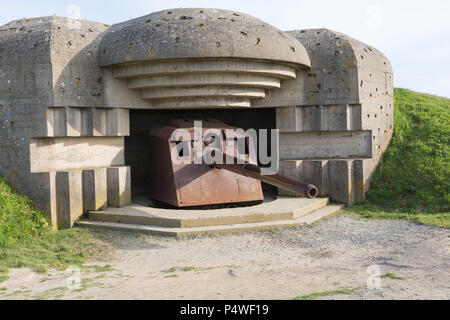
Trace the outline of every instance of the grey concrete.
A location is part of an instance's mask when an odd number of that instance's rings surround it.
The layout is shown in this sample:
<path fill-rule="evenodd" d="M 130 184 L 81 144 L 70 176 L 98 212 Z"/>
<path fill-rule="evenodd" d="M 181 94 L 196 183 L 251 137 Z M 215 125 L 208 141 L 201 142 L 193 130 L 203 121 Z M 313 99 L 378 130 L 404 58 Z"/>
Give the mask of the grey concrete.
<path fill-rule="evenodd" d="M 107 169 L 107 193 L 108 205 L 114 207 L 121 207 L 131 203 L 131 180 L 130 167 L 127 167 L 113 167 Z"/>
<path fill-rule="evenodd" d="M 154 109 L 235 108 L 251 107 L 253 101 L 248 97 L 236 97 L 232 90 L 241 86 L 251 93 L 262 88 L 267 89 L 280 88 L 282 79 L 295 79 L 297 75 L 310 67 L 310 59 L 304 47 L 292 36 L 275 28 L 264 22 L 248 15 L 227 10 L 194 8 L 166 10 L 114 25 L 105 34 L 102 38 L 99 51 L 99 64 L 105 71 L 103 81 L 105 94 L 102 101 L 104 106 L 131 108 Z M 215 92 L 210 91 L 206 99 L 204 89 L 212 86 L 219 87 Z M 173 97 L 167 97 L 163 101 L 159 96 L 166 94 L 167 90 L 173 91 Z M 195 88 L 186 96 L 186 88 Z"/>
<path fill-rule="evenodd" d="M 259 230 L 278 229 L 312 224 L 324 218 L 337 212 L 343 208 L 343 205 L 329 205 L 292 219 L 258 222 L 240 223 L 221 225 L 213 225 L 197 227 L 165 227 L 152 225 L 119 223 L 112 222 L 92 221 L 87 221 L 83 220 L 77 222 L 77 226 L 91 228 L 117 230 L 129 232 L 136 232 L 146 234 L 160 235 L 178 237 L 191 235 L 208 234 L 227 233 L 246 232 Z"/>
<path fill-rule="evenodd" d="M 123 164 L 124 160 L 124 145 L 123 137 L 81 137 L 77 138 L 71 137 L 63 137 L 59 138 L 34 138 L 30 139 L 30 152 L 31 172 L 39 172 L 67 170 L 101 167 L 115 166 Z"/>
<path fill-rule="evenodd" d="M 81 172 L 79 171 L 69 171 L 67 172 L 56 172 L 56 184 L 55 182 L 56 190 L 56 200 L 57 218 L 58 228 L 71 228 L 75 222 L 83 213 L 82 177 Z"/>
<path fill-rule="evenodd" d="M 263 203 L 257 205 L 244 207 L 215 209 L 202 210 L 202 209 L 193 210 L 181 209 L 165 209 L 148 206 L 146 202 L 135 203 L 119 208 L 110 207 L 103 210 L 93 211 L 89 212 L 89 219 L 95 221 L 148 225 L 164 227 L 174 227 L 187 228 L 211 226 L 263 222 L 283 220 L 292 220 L 308 214 L 325 207 L 329 202 L 329 198 L 318 198 L 314 199 L 298 198 L 274 198 L 266 195 Z"/>
<path fill-rule="evenodd" d="M 99 65 L 103 67 L 128 62 L 169 59 L 192 58 L 223 58 L 226 57 L 277 60 L 310 67 L 309 57 L 302 45 L 291 36 L 260 20 L 246 14 L 234 11 L 215 9 L 189 8 L 176 9 L 164 10 L 118 24 L 111 27 L 106 33 L 101 42 L 99 60 Z"/>
<path fill-rule="evenodd" d="M 13 185 L 19 192 L 28 196 L 37 207 L 47 212 L 54 226 L 65 227 L 71 226 L 80 213 L 83 203 L 80 194 L 81 182 L 77 177 L 81 177 L 82 168 L 115 165 L 123 165 L 123 138 L 104 138 L 100 140 L 85 138 L 95 136 L 96 124 L 102 128 L 101 136 L 127 136 L 128 124 L 126 112 L 109 109 L 111 115 L 94 124 L 94 110 L 100 107 L 102 92 L 102 71 L 97 64 L 97 55 L 100 35 L 109 27 L 100 23 L 81 21 L 78 29 L 74 29 L 68 19 L 57 17 L 38 18 L 17 20 L 0 27 L 0 149 L 0 175 Z M 99 152 L 95 158 L 96 148 Z M 81 169 L 77 171 L 68 170 Z"/>
<path fill-rule="evenodd" d="M 86 213 L 93 210 L 99 210 L 107 206 L 107 168 L 97 168 L 99 169 L 83 170 L 82 174 L 83 192 L 83 212 Z"/>
<path fill-rule="evenodd" d="M 285 82 L 280 90 L 272 91 L 265 99 L 256 101 L 255 107 L 277 106 L 277 128 L 281 130 L 280 145 L 292 145 L 292 133 L 302 134 L 314 131 L 318 138 L 310 141 L 311 145 L 320 144 L 324 136 L 328 136 L 331 154 L 327 157 L 317 156 L 316 159 L 328 159 L 324 164 L 324 170 L 316 170 L 317 167 L 299 166 L 293 176 L 308 181 L 323 181 L 321 194 L 330 196 L 331 200 L 351 204 L 360 201 L 370 186 L 370 181 L 380 159 L 389 144 L 393 131 L 393 79 L 392 68 L 387 58 L 376 49 L 338 32 L 326 29 L 314 29 L 310 30 L 297 30 L 288 32 L 303 44 L 311 58 L 311 69 L 306 76 Z M 342 148 L 333 149 L 337 140 L 342 136 L 343 131 L 347 131 L 349 135 L 356 130 L 370 133 L 366 138 L 365 147 L 370 148 L 370 156 L 350 152 L 345 155 L 345 149 L 355 147 L 351 141 Z M 307 160 L 315 158 L 305 152 L 297 152 L 297 156 L 288 158 L 292 160 Z M 361 168 L 356 175 L 349 173 L 357 162 Z M 331 168 L 345 166 L 344 174 Z M 346 165 L 341 161 L 335 162 L 335 158 L 348 159 Z M 286 162 L 282 162 L 281 166 L 293 167 Z M 323 180 L 323 172 L 326 172 L 327 180 Z M 295 149 L 288 152 L 296 154 Z"/>
<path fill-rule="evenodd" d="M 360 158 L 372 158 L 372 135 L 370 131 L 344 131 L 328 132 L 324 132 L 302 132 L 280 133 L 280 143 L 279 147 L 281 160 L 312 159 L 337 159 Z"/>
<path fill-rule="evenodd" d="M 125 167 L 125 138 L 131 132 L 130 109 L 154 110 L 223 108 L 227 110 L 242 108 L 276 108 L 276 124 L 281 132 L 280 140 L 283 158 L 280 168 L 293 177 L 318 183 L 321 194 L 347 204 L 363 199 L 373 173 L 392 136 L 393 128 L 393 89 L 392 68 L 385 56 L 374 48 L 340 33 L 325 29 L 283 32 L 258 19 L 233 11 L 210 9 L 174 9 L 162 11 L 112 26 L 80 20 L 76 29 L 72 20 L 59 17 L 46 17 L 17 20 L 0 27 L 0 175 L 47 213 L 54 226 L 69 227 L 84 209 L 98 207 L 104 200 L 104 188 L 110 205 L 119 206 L 130 203 L 130 170 L 145 169 Z M 105 187 L 98 172 L 108 171 Z M 146 153 L 134 149 L 136 155 Z M 85 186 L 80 180 L 84 174 Z"/>
<path fill-rule="evenodd" d="M 315 106 L 292 107 L 282 108 L 277 108 L 277 128 L 282 132 L 298 132 L 321 131 L 346 131 L 361 130 L 362 126 L 361 105 L 319 105 Z"/>

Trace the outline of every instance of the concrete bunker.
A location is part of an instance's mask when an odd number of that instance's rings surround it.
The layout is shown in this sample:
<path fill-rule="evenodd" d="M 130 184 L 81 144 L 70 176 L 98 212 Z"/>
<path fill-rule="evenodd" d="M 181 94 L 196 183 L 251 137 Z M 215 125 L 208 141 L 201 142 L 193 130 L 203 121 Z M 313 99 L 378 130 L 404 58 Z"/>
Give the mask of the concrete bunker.
<path fill-rule="evenodd" d="M 1 143 L 0 174 L 48 214 L 54 225 L 62 228 L 71 227 L 83 213 L 108 207 L 122 207 L 130 203 L 133 195 L 140 195 L 151 177 L 145 176 L 143 160 L 147 151 L 138 130 L 176 116 L 221 118 L 233 125 L 277 128 L 280 132 L 280 173 L 295 179 L 317 184 L 321 196 L 340 203 L 351 204 L 362 200 L 369 185 L 371 176 L 389 142 L 393 129 L 393 81 L 392 69 L 386 57 L 376 49 L 340 33 L 326 29 L 281 31 L 260 20 L 242 13 L 213 9 L 173 9 L 159 12 L 111 26 L 81 20 L 77 28 L 66 18 L 50 17 L 16 20 L 0 28 L 0 138 Z"/>

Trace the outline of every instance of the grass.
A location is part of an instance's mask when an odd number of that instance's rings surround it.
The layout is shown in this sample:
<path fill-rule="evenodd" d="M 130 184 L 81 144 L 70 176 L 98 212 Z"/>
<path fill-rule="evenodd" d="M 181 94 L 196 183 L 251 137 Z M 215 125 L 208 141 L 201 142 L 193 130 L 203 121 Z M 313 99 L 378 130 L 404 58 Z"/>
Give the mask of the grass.
<path fill-rule="evenodd" d="M 15 291 L 11 293 L 4 296 L 5 297 L 13 297 L 22 295 L 26 295 L 29 296 L 32 292 L 32 290 L 18 290 L 16 291 Z"/>
<path fill-rule="evenodd" d="M 0 283 L 1 283 L 9 279 L 9 276 L 5 275 L 1 275 L 0 278 Z"/>
<path fill-rule="evenodd" d="M 50 289 L 40 294 L 33 296 L 33 299 L 40 300 L 45 300 L 50 298 L 54 299 L 57 297 L 62 297 L 64 293 L 65 292 L 69 290 L 67 287 L 58 287 L 56 288 Z"/>
<path fill-rule="evenodd" d="M 70 265 L 82 265 L 88 257 L 95 255 L 102 255 L 106 249 L 106 245 L 97 240 L 88 230 L 74 228 L 73 229 L 56 232 L 49 232 L 37 238 L 23 239 L 19 241 L 9 241 L 8 245 L 0 248 L 0 266 L 6 268 L 17 268 L 28 267 L 33 269 L 34 271 L 44 273 L 50 268 L 54 268 L 62 270 L 66 269 Z"/>
<path fill-rule="evenodd" d="M 388 278 L 396 280 L 404 280 L 404 278 L 393 273 L 388 273 L 381 275 L 381 278 Z"/>
<path fill-rule="evenodd" d="M 293 300 L 315 300 L 324 297 L 326 297 L 338 295 L 349 295 L 358 290 L 358 288 L 350 289 L 344 289 L 346 288 L 332 291 L 317 292 L 306 295 L 300 296 L 295 297 Z"/>
<path fill-rule="evenodd" d="M 346 210 L 362 215 L 367 218 L 405 219 L 423 224 L 446 228 L 450 228 L 450 166 L 449 162 L 450 148 L 450 99 L 419 93 L 404 89 L 395 89 L 394 98 L 394 133 L 390 146 L 384 155 L 373 177 L 370 190 L 367 194 L 367 199 L 363 204 L 351 207 Z"/>
<path fill-rule="evenodd" d="M 450 229 L 450 213 L 440 213 L 436 214 L 424 212 L 420 213 L 416 212 L 408 212 L 407 213 L 408 209 L 386 208 L 382 206 L 366 204 L 358 205 L 344 209 L 348 212 L 355 214 L 364 218 L 373 219 L 399 219 L 411 221 L 419 224 L 432 226 L 441 228 L 445 228 Z"/>
<path fill-rule="evenodd" d="M 224 265 L 226 266 L 222 266 L 202 267 L 189 266 L 177 267 L 172 267 L 168 269 L 164 270 L 163 270 L 160 272 L 167 273 L 173 273 L 179 271 L 189 272 L 191 271 L 202 272 L 220 268 L 237 268 L 240 266 L 230 265 Z"/>
<path fill-rule="evenodd" d="M 162 272 L 165 273 L 172 273 L 177 271 L 179 269 L 176 267 L 171 267 L 171 268 L 164 270 L 160 271 Z"/>
<path fill-rule="evenodd" d="M 115 270 L 111 265 L 107 264 L 108 265 L 102 266 L 89 265 L 83 266 L 83 269 L 89 270 L 89 272 L 99 273 L 104 272 L 111 272 Z"/>
<path fill-rule="evenodd" d="M 29 267 L 38 272 L 45 272 L 50 268 L 64 270 L 70 265 L 82 265 L 89 256 L 105 254 L 107 246 L 95 237 L 92 231 L 76 228 L 55 232 L 51 228 L 45 217 L 44 213 L 34 208 L 29 200 L 25 197 L 19 195 L 0 177 L 0 274 L 6 274 L 9 268 Z"/>
<path fill-rule="evenodd" d="M 23 241 L 39 237 L 47 233 L 49 230 L 48 224 L 43 213 L 33 208 L 29 200 L 28 199 L 17 194 L 4 180 L 0 178 L 0 248 L 7 246 L 18 241 Z"/>

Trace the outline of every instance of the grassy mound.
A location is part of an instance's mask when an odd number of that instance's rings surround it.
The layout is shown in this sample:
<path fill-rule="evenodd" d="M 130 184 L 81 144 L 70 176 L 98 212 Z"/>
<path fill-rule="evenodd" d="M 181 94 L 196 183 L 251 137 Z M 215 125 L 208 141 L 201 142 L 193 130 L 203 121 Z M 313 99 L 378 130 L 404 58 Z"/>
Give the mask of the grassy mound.
<path fill-rule="evenodd" d="M 17 194 L 5 181 L 0 178 L 0 274 L 8 272 L 8 268 L 30 267 L 39 272 L 43 272 L 48 268 L 64 269 L 70 265 L 80 265 L 91 255 L 104 249 L 105 245 L 95 238 L 90 231 L 76 228 L 53 233 L 45 218 L 45 214 L 34 208 L 28 199 Z"/>
<path fill-rule="evenodd" d="M 33 208 L 30 202 L 24 197 L 20 196 L 13 191 L 13 189 L 0 178 L 0 248 L 10 245 L 11 243 L 41 236 L 49 231 L 48 224 L 43 213 Z"/>
<path fill-rule="evenodd" d="M 450 99 L 415 92 L 403 89 L 395 89 L 394 108 L 394 122 L 395 126 L 392 141 L 373 177 L 370 190 L 367 194 L 367 201 L 362 205 L 353 207 L 349 210 L 361 213 L 369 217 L 401 217 L 414 220 L 418 222 L 449 228 L 450 197 L 449 193 L 450 169 L 449 161 L 450 147 Z"/>

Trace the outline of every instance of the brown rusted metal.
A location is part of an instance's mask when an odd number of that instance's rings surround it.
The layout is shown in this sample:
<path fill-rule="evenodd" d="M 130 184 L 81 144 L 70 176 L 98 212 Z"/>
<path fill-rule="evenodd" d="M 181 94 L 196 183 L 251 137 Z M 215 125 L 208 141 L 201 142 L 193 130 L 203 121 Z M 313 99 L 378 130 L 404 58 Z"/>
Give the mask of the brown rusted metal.
<path fill-rule="evenodd" d="M 248 163 L 244 164 L 238 164 L 236 157 L 222 153 L 221 159 L 221 163 L 215 163 L 214 166 L 223 169 L 239 174 L 256 179 L 279 188 L 307 198 L 316 198 L 318 194 L 318 190 L 316 186 L 298 181 L 279 174 L 271 175 L 262 175 L 261 168 L 253 164 Z M 232 164 L 227 164 L 227 157 L 235 159 Z"/>
<path fill-rule="evenodd" d="M 260 181 L 250 177 L 213 167 L 207 164 L 182 163 L 178 164 L 173 162 L 171 156 L 172 149 L 179 143 L 186 143 L 189 147 L 189 154 L 183 156 L 192 157 L 194 152 L 193 144 L 199 142 L 194 136 L 193 120 L 171 120 L 166 126 L 157 126 L 152 128 L 149 133 L 150 146 L 152 153 L 149 165 L 153 182 L 150 192 L 151 198 L 177 207 L 186 207 L 245 202 L 260 202 L 264 199 Z M 214 128 L 221 130 L 233 128 L 217 120 L 202 121 L 203 128 L 201 142 L 205 146 L 203 135 L 207 129 Z M 184 139 L 171 139 L 172 133 L 179 128 L 187 129 L 191 133 L 192 141 L 181 141 Z"/>

